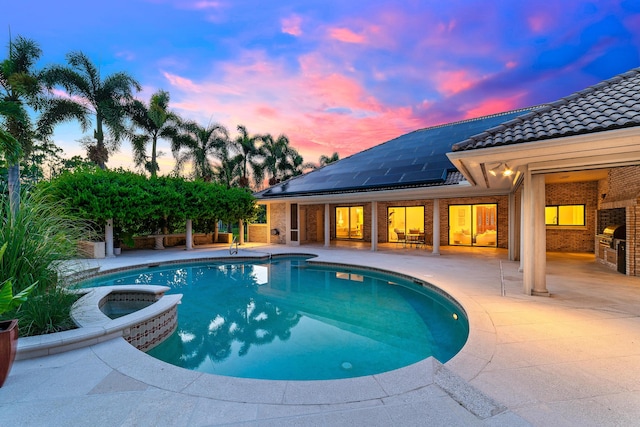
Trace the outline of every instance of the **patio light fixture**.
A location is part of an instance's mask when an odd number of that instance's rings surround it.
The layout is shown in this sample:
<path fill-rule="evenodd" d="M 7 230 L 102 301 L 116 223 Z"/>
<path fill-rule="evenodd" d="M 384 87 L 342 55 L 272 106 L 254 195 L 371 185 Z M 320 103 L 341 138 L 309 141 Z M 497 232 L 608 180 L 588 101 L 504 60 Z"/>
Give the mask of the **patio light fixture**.
<path fill-rule="evenodd" d="M 493 176 L 497 176 L 497 175 L 500 170 L 501 175 L 507 177 L 513 175 L 514 171 L 505 163 L 499 163 L 496 167 L 489 169 L 489 173 Z"/>

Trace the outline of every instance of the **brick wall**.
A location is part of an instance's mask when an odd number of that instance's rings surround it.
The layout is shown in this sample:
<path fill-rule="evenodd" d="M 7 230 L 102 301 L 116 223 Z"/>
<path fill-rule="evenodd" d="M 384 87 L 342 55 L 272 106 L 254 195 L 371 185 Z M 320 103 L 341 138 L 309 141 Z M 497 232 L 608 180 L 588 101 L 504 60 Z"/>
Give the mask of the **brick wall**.
<path fill-rule="evenodd" d="M 248 241 L 256 243 L 268 243 L 268 235 L 270 231 L 267 224 L 248 224 L 248 231 L 247 229 L 248 237 Z"/>
<path fill-rule="evenodd" d="M 286 244 L 286 235 L 287 231 L 286 226 L 286 203 L 274 203 L 269 205 L 269 215 L 270 221 L 269 221 L 271 229 L 276 229 L 280 232 L 278 236 L 273 235 L 271 237 L 271 244 Z"/>
<path fill-rule="evenodd" d="M 595 241 L 594 237 L 597 226 L 596 222 L 596 211 L 598 203 L 598 190 L 599 186 L 597 181 L 554 184 L 546 184 L 545 189 L 545 205 L 566 205 L 585 204 L 585 227 L 559 227 L 547 226 L 546 243 L 547 251 L 568 252 L 595 252 Z"/>

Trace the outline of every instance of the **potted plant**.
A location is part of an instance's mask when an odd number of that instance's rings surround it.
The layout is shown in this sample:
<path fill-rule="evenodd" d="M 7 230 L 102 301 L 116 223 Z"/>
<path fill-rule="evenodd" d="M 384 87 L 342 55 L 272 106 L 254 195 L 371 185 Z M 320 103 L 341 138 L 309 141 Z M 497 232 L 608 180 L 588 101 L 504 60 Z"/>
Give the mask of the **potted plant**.
<path fill-rule="evenodd" d="M 0 388 L 3 385 L 9 373 L 15 357 L 18 337 L 18 319 L 0 321 Z M 25 289 L 16 295 L 13 295 L 12 279 L 8 279 L 0 284 L 0 316 L 20 306 L 27 298 L 36 285 L 35 283 Z M 2 259 L 7 246 L 7 242 L 0 249 L 0 262 Z"/>

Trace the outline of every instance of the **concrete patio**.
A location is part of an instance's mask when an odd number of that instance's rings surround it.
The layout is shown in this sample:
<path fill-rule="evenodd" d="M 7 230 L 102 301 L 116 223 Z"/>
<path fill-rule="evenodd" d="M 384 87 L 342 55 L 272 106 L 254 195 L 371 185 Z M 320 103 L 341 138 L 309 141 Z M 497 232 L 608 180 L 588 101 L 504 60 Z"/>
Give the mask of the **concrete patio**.
<path fill-rule="evenodd" d="M 241 247 L 238 256 L 261 256 L 267 253 L 314 253 L 319 261 L 362 265 L 402 272 L 430 282 L 450 293 L 465 307 L 470 319 L 470 337 L 462 352 L 443 366 L 430 359 L 394 372 L 348 380 L 312 382 L 294 382 L 233 379 L 188 371 L 157 361 L 118 339 L 48 357 L 17 361 L 0 393 L 0 425 L 88 425 L 92 426 L 159 425 L 177 426 L 226 425 L 356 425 L 601 426 L 634 425 L 640 417 L 640 279 L 615 273 L 594 262 L 591 254 L 548 254 L 548 287 L 552 297 L 533 297 L 522 294 L 522 274 L 517 271 L 520 264 L 506 260 L 506 250 L 443 247 L 441 256 L 431 255 L 428 250 L 383 247 L 377 252 L 350 247 L 303 246 L 298 248 L 248 244 Z M 81 261 L 84 267 L 100 266 L 104 270 L 177 259 L 229 256 L 228 247 L 217 246 L 185 251 L 179 248 L 158 251 L 129 251 L 116 258 Z M 501 297 L 501 263 L 507 295 Z"/>

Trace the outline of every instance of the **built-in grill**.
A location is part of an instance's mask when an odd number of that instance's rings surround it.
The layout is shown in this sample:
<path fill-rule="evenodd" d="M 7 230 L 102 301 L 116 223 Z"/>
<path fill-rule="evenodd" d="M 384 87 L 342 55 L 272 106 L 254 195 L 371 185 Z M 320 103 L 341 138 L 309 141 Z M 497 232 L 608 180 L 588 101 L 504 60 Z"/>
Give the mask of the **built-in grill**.
<path fill-rule="evenodd" d="M 597 235 L 599 241 L 602 246 L 606 246 L 612 248 L 616 248 L 619 241 L 625 241 L 626 237 L 626 225 L 610 225 L 604 229 L 602 234 Z"/>

